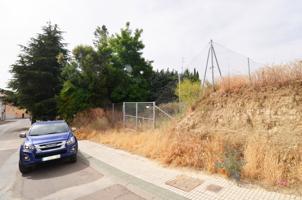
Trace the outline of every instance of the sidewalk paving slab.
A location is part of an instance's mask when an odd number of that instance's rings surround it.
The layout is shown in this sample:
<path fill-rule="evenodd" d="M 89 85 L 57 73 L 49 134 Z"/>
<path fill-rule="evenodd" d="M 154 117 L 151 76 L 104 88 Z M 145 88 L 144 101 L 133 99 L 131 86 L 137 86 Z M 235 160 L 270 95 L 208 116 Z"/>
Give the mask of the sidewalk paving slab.
<path fill-rule="evenodd" d="M 85 163 L 91 167 L 102 173 L 104 173 L 105 177 L 108 176 L 114 177 L 115 181 L 113 182 L 118 183 L 119 183 L 125 186 L 131 191 L 146 197 L 146 199 L 163 200 L 171 200 L 169 199 L 178 200 L 187 200 L 189 199 L 176 193 L 155 185 L 142 179 L 136 177 L 110 165 L 85 153 L 82 150 L 79 154 L 79 159 L 80 157 L 81 161 Z"/>

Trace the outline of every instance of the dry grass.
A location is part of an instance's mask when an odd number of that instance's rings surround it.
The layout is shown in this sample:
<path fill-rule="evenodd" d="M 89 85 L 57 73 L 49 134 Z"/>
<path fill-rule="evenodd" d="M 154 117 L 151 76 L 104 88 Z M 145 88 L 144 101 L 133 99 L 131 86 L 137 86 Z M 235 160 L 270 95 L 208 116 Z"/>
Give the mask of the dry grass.
<path fill-rule="evenodd" d="M 289 85 L 297 81 L 302 81 L 302 61 L 298 61 L 293 63 L 280 65 L 274 65 L 265 67 L 258 70 L 253 73 L 250 78 L 244 75 L 238 76 L 224 77 L 218 81 L 218 87 L 221 92 L 235 92 L 240 90 L 243 88 L 248 88 L 248 87 L 256 89 L 269 86 L 278 87 Z"/>
<path fill-rule="evenodd" d="M 219 89 L 220 91 L 227 92 L 232 92 L 237 91 L 247 86 L 248 86 L 249 82 L 249 78 L 246 76 L 234 76 L 230 77 L 224 77 L 220 79 L 218 83 Z"/>
<path fill-rule="evenodd" d="M 280 141 L 278 142 L 270 140 L 268 136 L 264 136 L 261 134 L 256 134 L 251 136 L 250 136 L 246 142 L 246 147 L 243 152 L 246 163 L 243 168 L 243 175 L 248 178 L 253 180 L 257 180 L 269 185 L 290 186 L 301 186 L 301 176 L 302 178 L 301 169 L 302 164 L 301 155 L 302 148 L 301 144 L 301 140 L 296 142 L 296 144 L 281 144 Z M 300 187 L 300 193 L 302 192 Z"/>
<path fill-rule="evenodd" d="M 129 129 L 114 129 L 101 132 L 99 131 L 87 131 L 82 129 L 76 132 L 78 139 L 88 139 L 97 142 L 109 145 L 113 147 L 127 150 L 131 152 L 139 154 L 149 158 L 156 159 L 165 164 L 176 166 L 186 166 L 203 169 L 206 169 L 212 172 L 215 172 L 215 166 L 212 164 L 219 160 L 224 150 L 222 138 L 202 138 L 192 135 L 178 135 L 171 132 L 171 129 L 166 127 L 160 129 L 139 132 Z"/>
<path fill-rule="evenodd" d="M 84 111 L 77 113 L 77 114 L 73 120 L 72 123 L 72 125 L 78 128 L 85 127 L 87 130 L 88 126 L 90 130 L 105 130 L 113 127 L 113 125 L 110 121 L 108 115 L 111 115 L 107 113 L 102 109 L 100 108 L 94 108 L 92 109 L 84 110 Z"/>
<path fill-rule="evenodd" d="M 269 67 L 264 68 L 257 71 L 253 74 L 252 80 L 253 84 L 259 87 L 260 86 L 265 86 L 269 85 L 276 86 L 282 86 L 290 84 L 298 80 L 302 80 L 302 61 L 298 62 L 297 62 L 289 64 L 280 65 L 276 65 Z"/>
<path fill-rule="evenodd" d="M 221 80 L 219 92 L 206 95 L 190 108 L 184 117 L 171 122 L 167 125 L 158 129 L 138 132 L 124 129 L 109 129 L 98 131 L 94 130 L 94 125 L 88 125 L 78 131 L 77 136 L 81 139 L 88 139 L 155 159 L 167 165 L 191 167 L 204 170 L 213 173 L 218 173 L 236 178 L 234 171 L 239 173 L 240 178 L 263 185 L 302 194 L 302 69 L 302 63 L 298 62 L 288 66 L 278 66 L 274 68 L 267 68 L 260 70 L 253 75 L 253 85 L 251 85 L 245 77 L 236 77 Z"/>
<path fill-rule="evenodd" d="M 244 163 L 242 168 L 239 172 L 242 179 L 259 183 L 264 186 L 271 186 L 298 194 L 302 194 L 301 188 L 302 184 L 302 166 L 301 156 L 302 151 L 301 146 L 292 147 L 291 149 L 278 146 L 278 144 L 274 143 L 267 138 L 259 134 L 254 134 L 245 141 L 241 138 L 237 138 L 231 133 L 225 136 L 225 132 L 221 133 L 217 132 L 200 134 L 176 134 L 169 128 L 138 132 L 128 129 L 115 129 L 104 131 L 93 131 L 79 130 L 76 136 L 80 139 L 88 139 L 98 143 L 105 144 L 115 148 L 121 149 L 153 159 L 157 160 L 166 165 L 175 166 L 189 167 L 227 176 L 232 176 L 229 169 L 217 167 L 217 164 L 224 162 L 227 149 L 231 149 L 239 154 L 238 160 L 242 159 Z"/>
<path fill-rule="evenodd" d="M 161 160 L 163 157 L 163 151 L 164 153 L 169 142 L 169 136 L 163 133 L 154 130 L 146 131 L 138 133 L 130 129 L 115 129 L 104 131 L 88 131 L 85 129 L 80 129 L 76 134 L 79 139 L 88 139 L 97 142 L 109 145 L 113 147 L 127 150 L 131 152 L 139 154 L 145 156 L 149 158 L 157 159 Z"/>

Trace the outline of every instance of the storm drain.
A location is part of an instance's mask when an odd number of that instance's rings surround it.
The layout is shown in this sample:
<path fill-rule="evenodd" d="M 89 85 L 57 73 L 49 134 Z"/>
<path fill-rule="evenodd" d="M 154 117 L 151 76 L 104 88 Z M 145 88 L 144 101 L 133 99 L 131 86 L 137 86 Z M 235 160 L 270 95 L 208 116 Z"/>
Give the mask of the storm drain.
<path fill-rule="evenodd" d="M 174 179 L 166 182 L 166 184 L 171 186 L 177 188 L 186 192 L 189 192 L 195 188 L 203 183 L 205 181 L 195 178 L 189 177 L 185 175 L 179 175 Z"/>

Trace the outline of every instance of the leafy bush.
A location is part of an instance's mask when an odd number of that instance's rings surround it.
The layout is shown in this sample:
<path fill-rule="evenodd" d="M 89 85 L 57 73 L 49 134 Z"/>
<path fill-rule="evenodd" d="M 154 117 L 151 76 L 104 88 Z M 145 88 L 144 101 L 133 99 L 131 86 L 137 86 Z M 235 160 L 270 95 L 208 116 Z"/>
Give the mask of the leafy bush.
<path fill-rule="evenodd" d="M 179 98 L 180 96 L 180 100 L 185 103 L 190 105 L 196 101 L 200 96 L 201 92 L 201 88 L 200 83 L 199 81 L 193 81 L 188 79 L 184 79 L 177 87 L 175 91 L 175 93 Z"/>

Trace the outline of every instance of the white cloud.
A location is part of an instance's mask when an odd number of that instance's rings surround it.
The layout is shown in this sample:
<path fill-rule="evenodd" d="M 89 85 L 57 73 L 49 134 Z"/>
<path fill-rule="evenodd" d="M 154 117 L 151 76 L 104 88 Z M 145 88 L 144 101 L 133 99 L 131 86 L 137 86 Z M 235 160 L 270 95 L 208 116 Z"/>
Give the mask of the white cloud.
<path fill-rule="evenodd" d="M 302 2 L 298 0 L 287 1 L 283 0 L 268 0 L 264 1 L 256 0 L 205 0 L 201 1 L 193 0 L 188 1 L 182 0 L 171 0 L 165 1 L 155 0 L 151 1 L 129 0 L 125 1 L 121 0 L 106 1 L 88 0 L 46 0 L 42 1 L 36 0 L 19 1 L 15 0 L 1 0 L 0 5 L 0 21 L 1 27 L 0 36 L 1 40 L 0 49 L 0 88 L 5 86 L 10 76 L 8 72 L 9 65 L 13 64 L 19 52 L 18 44 L 26 44 L 30 38 L 40 31 L 41 27 L 48 21 L 56 23 L 66 32 L 64 35 L 70 49 L 79 44 L 91 44 L 94 29 L 99 25 L 107 25 L 111 33 L 118 31 L 127 21 L 131 22 L 133 28 L 144 28 L 143 39 L 146 46 L 144 53 L 147 58 L 154 61 L 154 68 L 164 68 L 168 67 L 178 69 L 181 64 L 181 57 L 185 57 L 185 64 L 193 65 L 203 70 L 202 64 L 207 51 L 203 48 L 211 38 L 220 43 L 243 54 L 265 63 L 275 63 L 288 61 L 301 58 L 302 34 Z M 223 58 L 221 53 L 222 64 L 230 62 Z M 233 59 L 238 59 L 232 53 Z"/>

